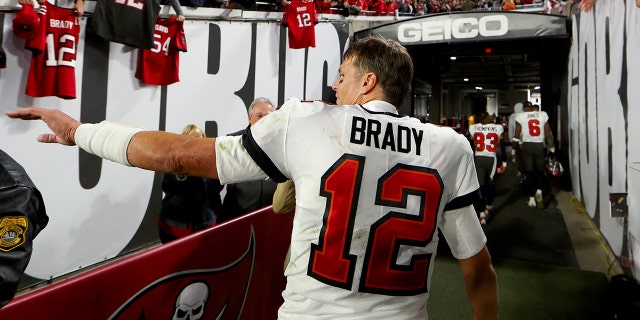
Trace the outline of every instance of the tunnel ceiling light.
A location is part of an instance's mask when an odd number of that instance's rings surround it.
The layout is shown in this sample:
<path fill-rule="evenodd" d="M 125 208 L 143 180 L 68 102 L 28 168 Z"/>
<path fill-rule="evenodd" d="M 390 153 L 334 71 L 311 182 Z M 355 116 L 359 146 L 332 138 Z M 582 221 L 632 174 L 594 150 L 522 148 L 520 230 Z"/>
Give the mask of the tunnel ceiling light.
<path fill-rule="evenodd" d="M 463 80 L 466 82 L 470 81 L 469 80 L 469 78 L 464 78 Z"/>
<path fill-rule="evenodd" d="M 453 61 L 457 59 L 457 57 L 453 56 L 451 56 L 450 59 L 451 60 Z"/>

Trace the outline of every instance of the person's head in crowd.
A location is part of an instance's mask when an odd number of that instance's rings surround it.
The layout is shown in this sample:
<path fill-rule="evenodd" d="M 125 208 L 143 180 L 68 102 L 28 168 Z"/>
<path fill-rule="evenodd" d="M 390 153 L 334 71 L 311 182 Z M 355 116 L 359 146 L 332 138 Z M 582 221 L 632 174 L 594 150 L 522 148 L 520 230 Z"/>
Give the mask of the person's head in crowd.
<path fill-rule="evenodd" d="M 514 113 L 518 113 L 523 112 L 523 103 L 521 102 L 517 102 L 514 106 Z"/>
<path fill-rule="evenodd" d="M 488 112 L 484 112 L 481 117 L 481 124 L 483 124 L 484 125 L 493 123 L 493 117 Z"/>
<path fill-rule="evenodd" d="M 253 100 L 249 107 L 248 112 L 248 116 L 249 124 L 252 125 L 268 114 L 275 110 L 273 103 L 267 98 L 263 97 L 260 97 Z"/>
<path fill-rule="evenodd" d="M 203 130 L 198 126 L 194 124 L 190 124 L 186 126 L 185 127 L 182 132 L 183 135 L 187 135 L 197 137 L 204 137 L 206 136 Z"/>
<path fill-rule="evenodd" d="M 523 110 L 526 112 L 533 111 L 537 111 L 533 108 L 533 104 L 530 101 L 526 100 L 523 103 Z"/>
<path fill-rule="evenodd" d="M 372 36 L 361 40 L 353 42 L 344 54 L 343 61 L 340 67 L 338 78 L 332 87 L 336 92 L 337 104 L 342 105 L 362 104 L 374 100 L 382 100 L 390 103 L 398 108 L 409 90 L 413 76 L 413 62 L 405 47 L 393 40 L 383 38 L 379 36 Z"/>

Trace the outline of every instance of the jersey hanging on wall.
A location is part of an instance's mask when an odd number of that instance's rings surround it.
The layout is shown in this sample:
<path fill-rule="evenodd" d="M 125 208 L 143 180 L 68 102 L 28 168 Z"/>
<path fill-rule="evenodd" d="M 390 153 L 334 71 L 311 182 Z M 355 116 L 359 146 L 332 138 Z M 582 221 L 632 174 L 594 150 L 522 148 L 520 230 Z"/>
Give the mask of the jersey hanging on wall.
<path fill-rule="evenodd" d="M 168 85 L 179 81 L 179 51 L 187 52 L 187 44 L 182 22 L 177 21 L 176 16 L 165 19 L 159 18 L 155 27 L 154 40 L 154 46 L 150 49 L 139 49 L 137 68 L 135 77 L 148 84 L 155 85 Z"/>
<path fill-rule="evenodd" d="M 0 45 L 0 68 L 6 68 L 6 55 L 4 50 Z"/>
<path fill-rule="evenodd" d="M 134 47 L 141 48 L 153 48 L 154 28 L 160 8 L 157 0 L 97 0 L 92 25 L 96 33 L 105 40 L 120 43 Z"/>
<path fill-rule="evenodd" d="M 298 49 L 302 48 L 315 47 L 315 26 L 318 22 L 316 14 L 315 5 L 313 1 L 294 0 L 289 5 L 285 6 L 282 22 L 283 25 L 288 28 L 289 47 L 293 49 Z"/>
<path fill-rule="evenodd" d="M 80 28 L 79 22 L 74 10 L 58 7 L 45 2 L 39 9 L 40 21 L 38 35 L 33 39 L 27 40 L 25 47 L 32 52 L 32 57 L 26 89 L 26 94 L 33 97 L 56 96 L 65 99 L 76 99 L 75 67 Z"/>

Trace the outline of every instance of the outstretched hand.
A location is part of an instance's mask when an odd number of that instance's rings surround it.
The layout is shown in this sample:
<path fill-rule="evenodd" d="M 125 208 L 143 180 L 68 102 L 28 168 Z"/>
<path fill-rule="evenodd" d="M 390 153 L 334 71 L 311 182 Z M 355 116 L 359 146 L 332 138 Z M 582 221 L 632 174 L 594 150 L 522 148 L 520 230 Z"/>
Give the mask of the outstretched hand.
<path fill-rule="evenodd" d="M 596 0 L 581 0 L 579 4 L 579 8 L 584 12 L 588 12 L 592 9 L 595 4 Z"/>
<path fill-rule="evenodd" d="M 81 123 L 59 110 L 51 109 L 47 109 L 36 107 L 29 107 L 21 109 L 6 111 L 5 114 L 9 117 L 14 119 L 31 120 L 40 120 L 44 121 L 53 133 L 39 135 L 37 139 L 39 142 L 46 143 L 57 143 L 70 146 L 75 145 L 75 141 L 74 136 L 77 128 Z"/>

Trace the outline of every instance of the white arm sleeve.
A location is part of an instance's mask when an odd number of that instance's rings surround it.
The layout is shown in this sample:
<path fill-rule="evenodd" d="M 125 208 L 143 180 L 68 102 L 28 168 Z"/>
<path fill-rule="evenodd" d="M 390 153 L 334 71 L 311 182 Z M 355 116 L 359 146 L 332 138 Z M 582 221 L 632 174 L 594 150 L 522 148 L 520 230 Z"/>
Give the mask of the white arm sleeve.
<path fill-rule="evenodd" d="M 484 246 L 486 242 L 486 237 L 482 229 L 474 209 L 472 205 L 466 207 L 444 212 L 443 222 L 441 226 L 441 231 L 450 247 L 453 256 L 457 259 L 466 259 L 471 257 L 478 253 Z"/>
<path fill-rule="evenodd" d="M 235 183 L 239 182 L 257 180 L 263 180 L 268 177 L 254 161 L 247 152 L 242 143 L 242 136 L 225 136 L 216 138 L 215 148 L 216 154 L 216 162 L 219 179 L 221 184 Z"/>
<path fill-rule="evenodd" d="M 116 162 L 127 166 L 131 166 L 127 157 L 127 151 L 130 140 L 136 134 L 144 129 L 108 121 L 103 121 L 97 124 L 82 124 L 76 130 L 74 138 L 76 145 L 83 149 L 89 153 L 96 155 L 102 158 Z"/>

